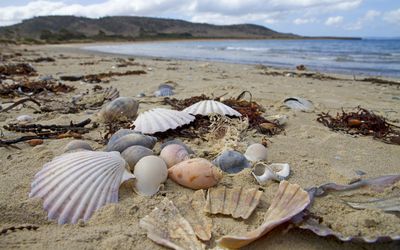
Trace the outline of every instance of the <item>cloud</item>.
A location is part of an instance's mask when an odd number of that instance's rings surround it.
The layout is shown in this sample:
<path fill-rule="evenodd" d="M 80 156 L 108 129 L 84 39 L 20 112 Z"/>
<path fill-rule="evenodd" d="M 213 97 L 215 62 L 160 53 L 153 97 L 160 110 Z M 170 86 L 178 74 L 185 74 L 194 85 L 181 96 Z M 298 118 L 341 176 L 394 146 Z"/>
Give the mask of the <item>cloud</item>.
<path fill-rule="evenodd" d="M 314 23 L 318 21 L 314 18 L 295 18 L 297 19 L 293 20 L 293 23 L 296 25 L 301 25 L 305 24 Z"/>
<path fill-rule="evenodd" d="M 383 20 L 388 22 L 391 23 L 395 24 L 400 25 L 400 7 L 399 9 L 391 11 L 384 13 L 383 18 Z"/>
<path fill-rule="evenodd" d="M 344 16 L 334 16 L 336 17 L 331 17 L 327 18 L 326 22 L 325 20 L 325 25 L 330 26 L 336 26 L 342 23 L 344 18 L 342 17 Z"/>
<path fill-rule="evenodd" d="M 343 27 L 347 30 L 358 30 L 362 29 L 365 24 L 371 22 L 377 17 L 381 15 L 382 14 L 378 11 L 374 10 L 369 10 L 360 18 L 355 22 L 350 24 L 345 27 Z"/>

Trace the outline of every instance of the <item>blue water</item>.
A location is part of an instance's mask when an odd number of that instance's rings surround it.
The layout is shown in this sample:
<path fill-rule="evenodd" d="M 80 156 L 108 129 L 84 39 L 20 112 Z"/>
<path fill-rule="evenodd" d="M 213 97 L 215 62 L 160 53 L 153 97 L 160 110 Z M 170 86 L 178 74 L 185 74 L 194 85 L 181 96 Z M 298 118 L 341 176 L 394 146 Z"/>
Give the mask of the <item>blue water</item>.
<path fill-rule="evenodd" d="M 297 65 L 304 64 L 308 69 L 316 71 L 381 76 L 400 77 L 400 40 L 362 39 L 364 40 L 234 40 L 200 41 L 154 42 L 142 42 L 129 44 L 88 46 L 83 49 L 130 55 L 208 61 L 213 61 L 246 64 L 260 64 L 288 68 L 293 68 Z"/>

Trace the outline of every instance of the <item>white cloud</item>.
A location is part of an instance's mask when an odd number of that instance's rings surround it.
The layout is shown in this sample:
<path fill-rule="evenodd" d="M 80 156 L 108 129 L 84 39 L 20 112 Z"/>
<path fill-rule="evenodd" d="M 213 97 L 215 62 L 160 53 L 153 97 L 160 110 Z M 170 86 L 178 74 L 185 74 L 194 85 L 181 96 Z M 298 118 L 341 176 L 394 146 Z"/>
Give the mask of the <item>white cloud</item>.
<path fill-rule="evenodd" d="M 334 16 L 336 17 L 331 17 L 327 18 L 326 22 L 325 20 L 325 25 L 330 26 L 336 26 L 342 23 L 344 18 L 342 17 L 344 16 Z"/>
<path fill-rule="evenodd" d="M 387 22 L 395 24 L 400 25 L 400 7 L 399 9 L 391 11 L 384 13 L 383 18 L 383 20 L 387 21 Z"/>
<path fill-rule="evenodd" d="M 378 11 L 373 10 L 369 10 L 360 18 L 357 21 L 346 26 L 345 29 L 350 30 L 358 30 L 362 29 L 365 24 L 371 22 L 377 17 L 381 15 L 382 14 Z"/>
<path fill-rule="evenodd" d="M 314 23 L 318 21 L 314 18 L 295 18 L 297 19 L 293 20 L 293 23 L 296 25 L 301 25 L 305 24 Z"/>

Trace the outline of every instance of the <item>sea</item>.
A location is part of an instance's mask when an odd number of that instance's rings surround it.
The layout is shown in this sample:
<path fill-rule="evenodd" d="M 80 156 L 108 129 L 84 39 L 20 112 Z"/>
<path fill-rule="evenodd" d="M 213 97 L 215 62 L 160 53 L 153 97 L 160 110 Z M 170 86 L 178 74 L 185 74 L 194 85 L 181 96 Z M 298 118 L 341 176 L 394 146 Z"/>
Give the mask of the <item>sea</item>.
<path fill-rule="evenodd" d="M 274 67 L 294 69 L 296 65 L 305 65 L 309 70 L 323 72 L 338 73 L 354 75 L 379 76 L 400 78 L 400 39 L 363 39 L 361 40 L 200 40 L 141 42 L 119 44 L 86 46 L 82 49 L 104 52 L 136 56 L 205 61 L 210 61 L 243 64 L 260 64 Z"/>

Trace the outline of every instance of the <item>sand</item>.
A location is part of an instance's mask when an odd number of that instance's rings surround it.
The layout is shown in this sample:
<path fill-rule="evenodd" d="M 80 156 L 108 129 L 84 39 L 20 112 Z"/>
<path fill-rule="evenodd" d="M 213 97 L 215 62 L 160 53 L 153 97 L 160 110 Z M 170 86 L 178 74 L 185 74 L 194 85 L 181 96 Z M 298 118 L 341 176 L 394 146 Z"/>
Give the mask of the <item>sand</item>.
<path fill-rule="evenodd" d="M 270 137 L 268 162 L 288 162 L 293 170 L 288 180 L 305 188 L 331 182 L 345 184 L 360 177 L 355 171 L 361 170 L 367 174 L 361 178 L 367 178 L 400 173 L 400 146 L 387 144 L 369 137 L 355 136 L 331 131 L 316 121 L 318 112 L 339 112 L 341 108 L 352 109 L 360 105 L 386 117 L 395 124 L 400 124 L 400 86 L 380 85 L 364 82 L 354 82 L 352 76 L 334 75 L 344 80 L 322 80 L 284 76 L 272 76 L 261 74 L 265 71 L 253 65 L 246 65 L 173 60 L 157 60 L 150 58 L 134 58 L 138 65 L 112 69 L 123 56 L 80 51 L 77 45 L 57 45 L 53 46 L 28 46 L 0 48 L 0 53 L 21 52 L 22 56 L 7 61 L 14 62 L 45 56 L 55 58 L 55 62 L 32 63 L 40 75 L 71 75 L 144 69 L 147 75 L 114 77 L 107 83 L 100 83 L 102 87 L 115 86 L 123 96 L 135 96 L 144 91 L 148 97 L 140 98 L 139 112 L 159 106 L 162 98 L 150 97 L 160 84 L 166 81 L 173 81 L 177 83 L 175 98 L 179 99 L 201 94 L 216 96 L 235 97 L 244 90 L 251 91 L 254 100 L 265 107 L 265 115 L 285 114 L 290 117 L 283 133 Z M 120 187 L 119 204 L 107 205 L 96 212 L 88 222 L 75 225 L 58 225 L 53 221 L 48 221 L 40 199 L 29 199 L 30 184 L 34 176 L 46 162 L 61 154 L 65 145 L 73 139 L 45 140 L 43 145 L 32 147 L 24 143 L 17 144 L 22 150 L 0 147 L 0 157 L 2 161 L 0 169 L 0 228 L 30 224 L 40 226 L 36 231 L 18 231 L 0 235 L 0 248 L 41 249 L 162 249 L 148 238 L 138 222 L 166 197 L 173 201 L 185 195 L 191 195 L 193 191 L 182 187 L 168 179 L 162 192 L 150 198 L 136 195 L 127 184 Z M 330 195 L 317 201 L 310 210 L 326 217 L 326 224 L 350 234 L 363 232 L 369 235 L 386 233 L 400 235 L 400 217 L 377 210 L 355 210 L 338 203 L 336 195 Z M 344 243 L 330 237 L 323 238 L 304 230 L 279 228 L 244 249 L 398 249 L 399 243 L 378 243 L 372 244 Z M 225 234 L 235 234 L 254 229 L 259 226 L 277 188 L 277 182 L 263 187 L 264 194 L 253 215 L 245 221 L 223 216 L 213 216 L 213 238 L 208 247 L 215 247 L 214 240 Z M 61 114 L 55 113 L 33 114 L 33 109 L 27 106 L 0 114 L 0 127 L 13 122 L 18 115 L 31 114 L 35 123 L 50 124 L 66 124 L 70 121 L 78 122 L 88 118 L 98 121 L 97 110 L 88 110 L 75 114 Z M 311 113 L 295 112 L 282 107 L 282 100 L 291 96 L 299 96 L 312 100 L 316 109 Z M 186 140 L 185 141 L 199 156 L 207 157 L 210 152 L 221 150 L 227 146 L 221 141 Z M 236 175 L 225 175 L 220 185 L 231 186 L 258 187 L 248 169 Z M 244 131 L 242 139 L 238 142 L 237 149 L 243 151 L 248 144 L 261 141 L 264 136 L 252 131 Z M 101 150 L 105 146 L 96 142 L 105 130 L 104 125 L 100 123 L 100 127 L 83 137 L 96 149 Z M 91 89 L 94 84 L 75 82 L 64 82 L 77 88 L 74 92 L 59 96 L 66 101 L 73 96 Z M 14 138 L 22 135 L 2 129 L 5 138 Z M 79 65 L 84 62 L 94 62 L 93 65 Z M 398 191 L 398 186 L 391 189 Z"/>

